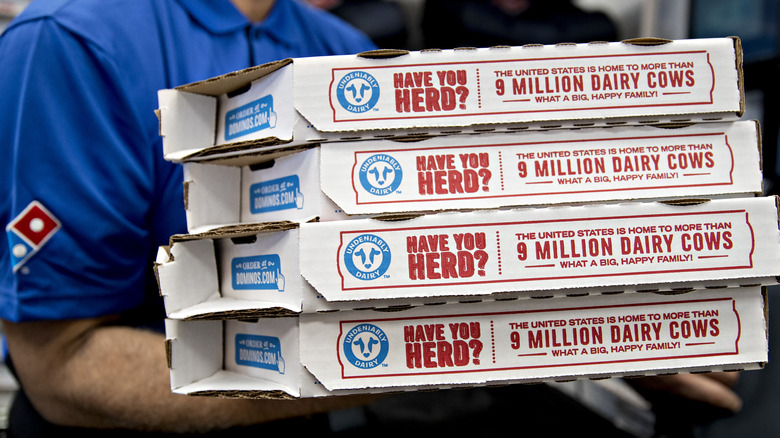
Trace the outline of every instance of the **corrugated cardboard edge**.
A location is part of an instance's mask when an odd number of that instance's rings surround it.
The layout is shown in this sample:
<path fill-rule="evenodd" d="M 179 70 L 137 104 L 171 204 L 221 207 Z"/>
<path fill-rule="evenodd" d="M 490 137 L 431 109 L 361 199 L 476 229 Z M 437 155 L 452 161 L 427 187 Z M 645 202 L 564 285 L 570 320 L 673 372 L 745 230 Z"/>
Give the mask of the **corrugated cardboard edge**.
<path fill-rule="evenodd" d="M 185 234 L 179 234 L 171 236 L 169 245 L 160 247 L 167 255 L 167 262 L 173 262 L 174 258 L 170 249 L 175 243 L 195 240 L 224 238 L 237 239 L 251 238 L 259 234 L 283 231 L 298 228 L 298 224 L 294 222 L 282 221 L 274 222 L 233 225 L 216 228 L 201 233 Z M 260 309 L 231 310 L 231 311 L 205 313 L 182 319 L 187 321 L 204 320 L 249 319 L 280 317 L 289 317 L 299 314 L 283 307 L 269 307 Z M 158 260 L 154 263 L 153 267 L 158 288 L 158 293 L 162 294 L 162 289 L 160 285 L 158 268 L 163 263 Z M 170 347 L 166 342 L 166 348 Z"/>
<path fill-rule="evenodd" d="M 174 89 L 178 90 L 212 96 L 217 96 L 230 93 L 244 87 L 253 81 L 269 74 L 293 62 L 292 58 L 288 58 L 279 60 L 232 72 L 205 80 L 179 86 Z"/>
<path fill-rule="evenodd" d="M 636 38 L 632 38 L 623 40 L 620 42 L 631 45 L 644 46 L 654 46 L 666 44 L 674 42 L 673 40 L 661 38 L 653 37 L 640 37 Z"/>
<path fill-rule="evenodd" d="M 198 151 L 183 157 L 184 161 L 194 161 L 196 160 L 201 162 L 208 161 L 208 157 L 217 156 L 217 159 L 225 158 L 246 151 L 252 151 L 261 148 L 266 148 L 272 151 L 283 149 L 285 144 L 291 143 L 291 141 L 282 140 L 275 137 L 269 137 L 263 139 L 242 141 L 220 145 L 209 146 L 208 148 Z M 323 139 L 317 139 L 310 142 L 312 144 L 316 144 L 321 141 L 326 141 Z"/>
<path fill-rule="evenodd" d="M 729 38 L 733 39 L 732 40 L 735 48 L 736 67 L 738 76 L 738 84 L 740 96 L 740 111 L 738 114 L 739 118 L 744 114 L 746 105 L 745 98 L 744 73 L 743 68 L 744 61 L 743 60 L 743 53 L 742 48 L 741 41 L 739 37 L 734 36 Z"/>
<path fill-rule="evenodd" d="M 319 143 L 307 145 L 289 146 L 270 149 L 255 149 L 250 147 L 247 152 L 232 156 L 221 156 L 199 160 L 198 163 L 232 166 L 239 167 L 267 162 L 284 156 L 293 154 L 318 147 Z"/>
<path fill-rule="evenodd" d="M 177 242 L 182 242 L 190 240 L 210 239 L 221 238 L 232 238 L 230 239 L 249 237 L 262 233 L 283 231 L 298 228 L 298 223 L 289 221 L 281 221 L 277 222 L 267 222 L 247 224 L 231 225 L 215 228 L 204 232 L 187 234 L 177 234 L 170 237 L 170 246 L 172 246 Z"/>
<path fill-rule="evenodd" d="M 172 346 L 173 340 L 171 339 L 165 339 L 165 344 L 166 360 L 168 370 L 172 369 Z"/>
<path fill-rule="evenodd" d="M 763 158 L 763 142 L 761 132 L 761 124 L 759 120 L 754 120 L 756 127 L 757 142 L 758 146 L 759 158 L 759 169 L 763 176 L 764 165 Z"/>
<path fill-rule="evenodd" d="M 358 57 L 372 59 L 385 59 L 398 57 L 410 54 L 409 50 L 399 49 L 377 49 L 373 50 L 361 52 L 356 55 Z"/>
<path fill-rule="evenodd" d="M 268 307 L 270 308 L 254 309 L 234 310 L 228 311 L 203 313 L 196 316 L 182 318 L 183 321 L 214 320 L 255 320 L 263 318 L 291 317 L 300 315 L 299 313 L 282 307 Z"/>
<path fill-rule="evenodd" d="M 261 399 L 284 400 L 290 400 L 299 399 L 281 391 L 241 391 L 237 390 L 233 391 L 226 391 L 215 390 L 211 391 L 199 391 L 186 394 L 192 396 L 199 396 L 214 397 L 234 399 Z"/>
<path fill-rule="evenodd" d="M 768 286 L 764 286 L 762 289 L 762 296 L 764 304 L 764 308 L 765 330 L 765 334 L 768 340 L 770 336 L 769 325 L 770 321 L 769 320 L 769 309 Z M 761 365 L 763 369 L 765 363 Z"/>
<path fill-rule="evenodd" d="M 162 296 L 162 290 L 160 282 L 159 272 L 158 269 L 163 262 L 159 260 L 155 260 L 153 264 L 153 270 L 159 296 L 163 297 Z M 173 260 L 173 257 L 170 250 L 170 246 L 162 246 L 158 249 L 165 252 L 167 256 L 164 262 L 169 262 Z M 159 251 L 158 254 L 159 257 Z"/>

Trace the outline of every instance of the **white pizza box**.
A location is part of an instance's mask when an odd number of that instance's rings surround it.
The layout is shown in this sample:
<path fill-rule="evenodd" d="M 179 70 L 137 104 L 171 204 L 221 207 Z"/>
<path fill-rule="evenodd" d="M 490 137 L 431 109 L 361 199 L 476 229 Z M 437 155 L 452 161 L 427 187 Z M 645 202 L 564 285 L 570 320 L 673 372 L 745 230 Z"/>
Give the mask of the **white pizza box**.
<path fill-rule="evenodd" d="M 392 310 L 412 306 L 462 302 L 463 297 L 456 296 L 444 297 L 440 296 L 374 300 L 361 300 L 332 302 L 327 300 L 301 275 L 299 265 L 299 229 L 296 223 L 276 222 L 214 229 L 200 233 L 173 236 L 169 245 L 159 248 L 157 260 L 154 267 L 167 318 L 181 320 L 253 318 L 296 315 L 300 313 L 366 309 Z M 502 300 L 521 296 L 528 298 L 570 294 L 585 295 L 600 291 L 579 289 L 575 292 L 567 290 L 553 291 L 532 291 L 480 296 L 481 300 Z"/>
<path fill-rule="evenodd" d="M 173 161 L 185 161 L 240 153 L 247 150 L 333 141 L 500 130 L 657 123 L 732 120 L 744 113 L 741 48 L 738 37 L 682 40 L 639 39 L 608 43 L 568 44 L 443 50 L 403 51 L 382 50 L 358 54 L 285 59 L 158 92 L 158 111 L 165 158 Z"/>
<path fill-rule="evenodd" d="M 392 309 L 410 305 L 409 300 L 365 300 L 349 302 L 328 302 L 301 276 L 299 266 L 299 231 L 297 223 L 277 222 L 214 229 L 206 232 L 173 236 L 169 245 L 159 248 L 157 260 L 154 267 L 167 318 L 181 320 L 252 318 L 295 315 L 304 312 L 326 312 L 359 309 Z M 450 301 L 457 302 L 459 297 L 432 297 L 415 300 L 415 306 Z"/>
<path fill-rule="evenodd" d="M 314 220 L 341 220 L 351 218 L 328 197 L 324 195 L 320 187 L 320 151 L 316 148 L 301 148 L 282 155 L 245 155 L 237 159 L 219 163 L 183 162 L 185 195 L 185 204 L 188 232 L 197 233 L 220 227 L 245 224 L 283 221 L 302 222 Z"/>
<path fill-rule="evenodd" d="M 194 233 L 227 225 L 279 221 L 339 220 L 391 213 L 478 209 L 574 203 L 701 197 L 748 196 L 759 194 L 762 188 L 759 128 L 755 120 L 723 123 L 707 123 L 671 128 L 644 126 L 494 133 L 442 136 L 411 142 L 380 140 L 333 143 L 289 149 L 273 153 L 255 152 L 228 158 L 184 163 L 185 202 L 188 230 Z"/>
<path fill-rule="evenodd" d="M 284 318 L 263 318 L 252 321 L 220 320 L 190 321 L 166 320 L 166 333 L 172 391 L 184 394 L 230 395 L 244 397 L 312 397 L 365 392 L 388 392 L 501 384 L 691 372 L 744 370 L 759 368 L 767 361 L 765 298 L 761 287 L 698 290 L 672 295 L 650 293 L 468 303 L 416 307 L 395 312 L 355 311 L 308 314 Z"/>
<path fill-rule="evenodd" d="M 328 242 L 330 231 L 320 230 L 320 224 L 300 224 L 289 222 L 264 223 L 214 229 L 202 233 L 173 236 L 169 245 L 160 248 L 155 270 L 168 317 L 174 319 L 208 319 L 250 317 L 360 309 L 390 309 L 474 300 L 494 300 L 639 291 L 668 291 L 694 287 L 721 287 L 733 285 L 770 284 L 777 283 L 777 222 L 774 198 L 746 198 L 705 202 L 697 205 L 669 205 L 662 203 L 634 203 L 594 206 L 427 215 L 410 222 L 432 224 L 413 227 L 413 249 L 427 252 L 407 254 L 390 258 L 405 265 L 387 272 L 415 273 L 410 293 L 390 282 L 394 275 L 382 274 L 381 284 L 372 288 L 372 280 L 344 281 L 347 268 L 329 274 L 329 263 L 344 266 L 345 259 L 315 246 Z M 359 229 L 368 224 L 375 237 L 401 232 L 410 221 L 359 220 Z M 328 299 L 320 280 L 332 275 L 350 287 L 336 292 L 336 299 Z M 456 220 L 441 229 L 437 219 L 491 218 L 490 223 L 466 222 L 461 227 Z M 474 232 L 469 228 L 483 226 L 497 227 L 499 234 Z M 369 235 L 352 229 L 342 232 L 342 239 Z M 504 227 L 538 227 L 531 231 L 503 231 Z M 511 245 L 490 245 L 509 235 Z M 379 267 L 386 263 L 386 255 L 374 254 Z M 487 258 L 484 269 L 479 269 L 483 257 Z M 493 221 L 504 216 L 513 220 Z M 516 255 L 506 255 L 506 247 Z M 311 226 L 312 233 L 302 238 Z"/>
<path fill-rule="evenodd" d="M 394 220 L 361 219 L 300 224 L 300 269 L 304 277 L 329 301 L 447 296 L 475 296 L 506 292 L 591 288 L 626 290 L 643 290 L 653 283 L 674 289 L 777 283 L 780 267 L 777 197 L 745 197 L 676 203 L 658 202 L 639 202 L 429 214 Z"/>
<path fill-rule="evenodd" d="M 750 196 L 762 192 L 762 172 L 759 127 L 755 120 L 722 123 L 705 123 L 673 128 L 637 126 L 492 133 L 435 137 L 412 142 L 385 140 L 326 143 L 321 145 L 320 179 L 323 191 L 347 214 L 372 214 L 561 204 L 624 200 L 669 199 L 689 197 Z"/>
<path fill-rule="evenodd" d="M 173 319 L 216 319 L 228 317 L 234 318 L 302 312 L 303 296 L 316 295 L 309 284 L 301 277 L 298 265 L 298 229 L 294 223 L 275 223 L 254 227 L 238 227 L 203 233 L 172 236 L 170 246 L 160 248 L 157 261 L 154 268 L 167 317 Z"/>

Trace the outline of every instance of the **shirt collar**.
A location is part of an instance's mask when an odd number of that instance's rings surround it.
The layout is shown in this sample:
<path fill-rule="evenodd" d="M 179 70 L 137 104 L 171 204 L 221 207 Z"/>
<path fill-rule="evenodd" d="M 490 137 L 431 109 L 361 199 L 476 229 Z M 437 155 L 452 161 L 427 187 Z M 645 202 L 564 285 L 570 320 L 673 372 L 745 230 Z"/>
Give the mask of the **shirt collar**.
<path fill-rule="evenodd" d="M 182 8 L 188 12 L 191 17 L 207 30 L 215 34 L 232 32 L 243 28 L 249 25 L 248 20 L 235 7 L 230 0 L 179 0 L 178 2 Z"/>
<path fill-rule="evenodd" d="M 298 31 L 299 27 L 309 25 L 306 23 L 295 25 L 291 25 L 290 21 L 300 19 L 300 15 L 294 11 L 295 5 L 293 4 L 295 0 L 276 0 L 275 3 L 268 16 L 262 23 L 258 23 L 254 25 L 257 28 L 263 29 L 265 33 L 278 42 L 287 44 L 289 46 L 293 46 L 298 43 L 299 35 Z M 299 7 L 309 7 L 304 4 Z"/>
<path fill-rule="evenodd" d="M 297 34 L 294 30 L 286 21 L 291 19 L 293 5 L 291 4 L 293 0 L 276 0 L 267 18 L 263 22 L 251 24 L 247 19 L 229 0 L 179 0 L 179 4 L 202 26 L 209 31 L 216 34 L 234 32 L 249 27 L 263 31 L 267 35 L 282 43 L 294 44 L 297 40 Z"/>

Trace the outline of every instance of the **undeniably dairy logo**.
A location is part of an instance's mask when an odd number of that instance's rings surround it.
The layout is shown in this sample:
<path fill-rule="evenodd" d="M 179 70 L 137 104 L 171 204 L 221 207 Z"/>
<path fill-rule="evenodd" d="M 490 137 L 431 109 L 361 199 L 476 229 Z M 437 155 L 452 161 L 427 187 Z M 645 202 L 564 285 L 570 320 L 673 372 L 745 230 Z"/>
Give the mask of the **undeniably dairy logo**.
<path fill-rule="evenodd" d="M 387 357 L 389 350 L 389 344 L 387 336 L 381 328 L 375 325 L 374 324 L 359 324 L 350 329 L 346 334 L 342 345 L 345 357 L 350 364 L 358 368 L 365 369 L 375 368 L 383 363 Z"/>
<path fill-rule="evenodd" d="M 381 238 L 372 234 L 364 234 L 354 238 L 348 243 L 344 252 L 344 263 L 349 273 L 356 278 L 362 280 L 373 280 L 380 277 L 386 272 L 389 267 L 391 259 L 391 253 L 388 244 Z"/>
<path fill-rule="evenodd" d="M 336 91 L 338 101 L 342 107 L 348 111 L 355 113 L 363 113 L 372 109 L 376 104 L 379 98 L 380 92 L 378 83 L 372 75 L 362 71 L 354 71 L 348 73 L 339 80 Z"/>
<path fill-rule="evenodd" d="M 398 161 L 390 155 L 384 154 L 375 154 L 365 160 L 361 165 L 359 169 L 359 179 L 362 187 L 368 192 L 374 195 L 383 196 L 395 192 L 398 188 L 403 178 L 403 171 Z"/>
<path fill-rule="evenodd" d="M 246 257 L 237 257 L 232 259 L 231 264 L 231 276 L 233 289 L 238 290 L 276 290 L 283 292 L 285 288 L 285 279 L 281 271 L 281 260 L 279 255 L 274 254 L 273 254 Z"/>

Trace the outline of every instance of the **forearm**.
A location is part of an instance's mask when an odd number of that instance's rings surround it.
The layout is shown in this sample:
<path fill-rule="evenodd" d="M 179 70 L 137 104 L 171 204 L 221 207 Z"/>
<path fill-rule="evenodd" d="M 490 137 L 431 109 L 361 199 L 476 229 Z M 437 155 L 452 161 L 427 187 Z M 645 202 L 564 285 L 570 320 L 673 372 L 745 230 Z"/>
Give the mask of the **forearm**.
<path fill-rule="evenodd" d="M 363 397 L 322 398 L 287 401 L 265 400 L 231 400 L 207 397 L 192 397 L 171 393 L 165 357 L 164 338 L 159 334 L 126 327 L 105 326 L 85 320 L 66 323 L 4 323 L 10 351 L 22 384 L 31 400 L 43 416 L 54 423 L 71 426 L 171 431 L 200 431 L 231 426 L 253 424 L 330 410 L 363 402 Z"/>

